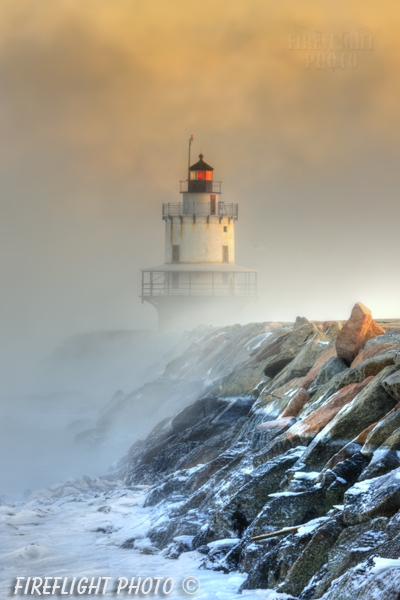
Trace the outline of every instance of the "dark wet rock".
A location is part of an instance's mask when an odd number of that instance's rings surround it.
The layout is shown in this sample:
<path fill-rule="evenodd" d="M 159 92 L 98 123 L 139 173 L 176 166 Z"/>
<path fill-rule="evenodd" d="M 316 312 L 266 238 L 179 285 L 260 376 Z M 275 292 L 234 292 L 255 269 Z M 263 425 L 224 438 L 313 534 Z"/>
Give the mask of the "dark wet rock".
<path fill-rule="evenodd" d="M 195 535 L 192 541 L 192 547 L 195 549 L 205 546 L 209 547 L 208 544 L 213 541 L 217 540 L 218 538 L 215 532 L 208 524 L 204 524 L 201 528 L 199 532 Z"/>
<path fill-rule="evenodd" d="M 147 535 L 150 539 L 152 543 L 156 546 L 161 549 L 165 548 L 173 539 L 175 535 L 178 523 L 178 519 L 169 519 L 164 521 L 160 524 L 156 524 L 148 531 Z"/>
<path fill-rule="evenodd" d="M 229 572 L 229 568 L 226 564 L 226 560 L 228 553 L 232 551 L 232 549 L 238 545 L 240 539 L 234 538 L 228 538 L 208 543 L 209 551 L 200 568 L 206 568 L 218 571 Z"/>
<path fill-rule="evenodd" d="M 189 552 L 193 549 L 192 546 L 193 536 L 183 535 L 181 536 L 175 536 L 174 543 L 170 545 L 167 553 L 166 554 L 167 558 L 175 559 L 179 558 L 180 555 L 185 552 Z"/>
<path fill-rule="evenodd" d="M 396 346 L 399 340 L 393 335 L 389 342 L 384 334 L 367 342 L 350 369 L 335 353 L 334 345 L 340 326 L 298 322 L 294 330 L 289 323 L 267 331 L 270 326 L 256 324 L 241 334 L 239 326 L 229 331 L 229 351 L 224 355 L 222 340 L 211 338 L 204 346 L 204 352 L 214 344 L 213 356 L 219 358 L 223 376 L 213 390 L 159 425 L 144 442 L 136 443 L 127 456 L 127 482 L 131 485 L 152 485 L 146 500 L 146 506 L 158 505 L 151 528 L 146 534 L 153 545 L 171 559 L 195 549 L 204 554 L 203 568 L 249 573 L 242 589 L 273 589 L 303 600 L 309 600 L 330 594 L 330 600 L 342 600 L 348 592 L 341 582 L 344 577 L 354 593 L 356 577 L 363 587 L 367 577 L 374 581 L 373 556 L 391 559 L 400 556 L 400 466 L 397 451 L 400 446 L 400 427 L 397 423 L 397 377 L 400 367 Z M 204 354 L 201 363 L 215 374 L 217 370 Z M 377 593 L 374 586 L 363 588 L 366 594 Z M 178 368 L 186 369 L 183 358 Z M 267 534 L 273 537 L 253 539 Z"/>
<path fill-rule="evenodd" d="M 369 480 L 384 475 L 397 468 L 400 467 L 400 460 L 397 452 L 383 448 L 376 451 L 373 456 L 371 461 L 361 474 L 359 478 L 359 481 Z"/>
<path fill-rule="evenodd" d="M 340 515 L 328 520 L 315 529 L 311 539 L 289 571 L 285 579 L 282 584 L 278 586 L 277 591 L 298 596 L 303 590 L 315 574 L 327 562 L 330 550 L 343 530 L 344 526 Z"/>
<path fill-rule="evenodd" d="M 248 531 L 248 535 L 252 538 L 267 533 L 279 530 L 285 527 L 289 527 L 303 524 L 309 521 L 325 515 L 335 504 L 339 504 L 342 501 L 344 492 L 347 486 L 335 477 L 326 490 L 321 487 L 315 487 L 308 491 L 297 493 L 289 492 L 285 492 L 275 495 L 267 505 L 261 511 L 251 525 Z"/>
<path fill-rule="evenodd" d="M 379 560 L 370 558 L 349 570 L 344 575 L 333 582 L 327 592 L 323 595 L 323 600 L 375 600 L 379 599 L 390 600 L 398 600 L 399 596 L 400 582 L 400 569 L 396 566 L 391 568 L 383 564 L 381 568 Z"/>
<path fill-rule="evenodd" d="M 308 531 L 301 535 L 290 534 L 284 538 L 273 538 L 266 543 L 260 543 L 263 547 L 264 553 L 254 565 L 250 571 L 248 577 L 239 589 L 240 592 L 244 590 L 261 588 L 262 589 L 274 588 L 284 581 L 293 566 L 306 547 L 312 537 L 312 533 Z"/>
<path fill-rule="evenodd" d="M 210 547 L 206 545 L 201 545 L 203 546 L 198 546 L 196 549 L 199 553 L 204 554 L 208 554 L 210 550 Z"/>
<path fill-rule="evenodd" d="M 368 464 L 368 460 L 360 452 L 356 452 L 344 460 L 338 463 L 330 469 L 323 470 L 320 480 L 324 486 L 333 475 L 337 479 L 345 481 L 349 488 L 359 480 L 360 476 L 364 471 Z"/>
<path fill-rule="evenodd" d="M 376 553 L 380 545 L 381 545 L 389 539 L 386 529 L 388 522 L 388 518 L 380 517 L 370 522 L 344 528 L 339 531 L 340 535 L 333 542 L 328 550 L 326 557 L 326 567 L 321 575 L 317 584 L 315 585 L 313 595 L 308 598 L 319 598 L 326 592 L 333 581 L 344 574 L 351 568 L 362 562 L 368 557 Z"/>
<path fill-rule="evenodd" d="M 356 484 L 345 493 L 344 510 L 344 520 L 348 525 L 352 525 L 366 521 L 378 516 L 393 516 L 400 508 L 400 467 L 389 473 L 371 480 L 365 480 Z"/>
<path fill-rule="evenodd" d="M 140 554 L 147 555 L 155 555 L 159 553 L 160 549 L 155 546 L 145 546 L 140 550 Z"/>
<path fill-rule="evenodd" d="M 387 526 L 387 532 L 390 538 L 393 538 L 399 534 L 400 534 L 400 511 L 398 511 L 389 521 L 388 525 Z"/>
<path fill-rule="evenodd" d="M 382 558 L 390 559 L 394 559 L 398 560 L 400 556 L 400 534 L 393 535 L 393 531 L 390 527 L 387 531 L 389 538 L 386 542 L 375 548 L 375 554 Z"/>
<path fill-rule="evenodd" d="M 246 526 L 250 524 L 257 516 L 267 502 L 271 501 L 270 494 L 278 492 L 280 488 L 280 483 L 286 471 L 296 463 L 299 455 L 294 452 L 288 452 L 288 453 L 276 459 L 263 464 L 251 473 L 249 481 L 239 488 L 236 493 L 233 493 L 228 502 L 213 515 L 212 528 L 217 531 L 223 537 L 227 536 L 230 532 L 235 532 L 235 524 L 237 520 L 237 511 L 240 511 L 244 523 L 246 520 Z M 243 532 L 237 537 L 242 537 Z"/>
<path fill-rule="evenodd" d="M 126 540 L 121 544 L 120 548 L 125 549 L 133 549 L 135 544 L 136 538 L 130 538 Z"/>
<path fill-rule="evenodd" d="M 216 459 L 232 442 L 232 438 L 240 429 L 243 423 L 242 419 L 247 416 L 254 400 L 250 399 L 235 399 L 229 400 L 207 397 L 186 408 L 174 418 L 167 429 L 162 432 L 161 441 L 154 443 L 152 435 L 145 443 L 138 447 L 135 458 L 131 461 L 126 480 L 129 485 L 148 482 L 153 483 L 165 477 L 165 475 L 180 469 L 187 469 Z"/>

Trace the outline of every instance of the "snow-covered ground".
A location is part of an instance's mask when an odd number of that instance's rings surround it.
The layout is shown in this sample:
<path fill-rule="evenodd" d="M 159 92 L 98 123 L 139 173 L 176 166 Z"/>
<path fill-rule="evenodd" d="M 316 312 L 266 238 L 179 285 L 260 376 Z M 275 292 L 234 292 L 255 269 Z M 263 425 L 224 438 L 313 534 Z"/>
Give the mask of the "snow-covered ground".
<path fill-rule="evenodd" d="M 181 598 L 187 596 L 182 589 L 182 583 L 187 576 L 195 576 L 199 581 L 201 586 L 195 598 L 227 600 L 234 598 L 240 585 L 245 578 L 243 574 L 230 574 L 198 569 L 205 556 L 195 551 L 182 554 L 178 560 L 169 559 L 162 553 L 152 554 L 153 549 L 150 541 L 145 534 L 158 508 L 142 508 L 147 489 L 144 485 L 130 490 L 121 484 L 102 481 L 87 477 L 70 480 L 43 492 L 38 492 L 27 502 L 0 506 L 0 576 L 0 597 L 5 598 L 13 594 L 16 577 L 68 577 L 70 583 L 73 578 L 86 578 L 111 577 L 105 597 L 116 597 L 117 578 L 126 577 L 130 582 L 132 577 L 154 577 L 174 578 L 175 583 L 170 598 Z M 244 592 L 244 596 L 260 596 L 264 598 L 285 598 L 286 596 L 259 590 Z M 128 539 L 131 548 L 120 548 Z M 68 597 L 81 597 L 76 592 Z M 122 591 L 119 597 L 126 595 Z"/>

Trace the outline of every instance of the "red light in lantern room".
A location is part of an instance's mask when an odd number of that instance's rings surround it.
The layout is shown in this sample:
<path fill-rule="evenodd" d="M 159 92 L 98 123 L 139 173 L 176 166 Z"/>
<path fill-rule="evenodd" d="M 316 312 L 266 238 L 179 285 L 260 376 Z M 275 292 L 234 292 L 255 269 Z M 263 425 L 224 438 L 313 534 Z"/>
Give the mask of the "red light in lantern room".
<path fill-rule="evenodd" d="M 207 178 L 205 176 L 205 172 L 198 172 L 198 179 L 203 179 Z"/>

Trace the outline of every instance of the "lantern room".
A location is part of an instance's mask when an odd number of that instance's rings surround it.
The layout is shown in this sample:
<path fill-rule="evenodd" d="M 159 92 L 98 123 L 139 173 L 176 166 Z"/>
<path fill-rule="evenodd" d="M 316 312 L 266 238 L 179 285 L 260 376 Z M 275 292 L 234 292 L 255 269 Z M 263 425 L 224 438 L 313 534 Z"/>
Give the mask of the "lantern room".
<path fill-rule="evenodd" d="M 212 192 L 213 188 L 212 182 L 213 178 L 213 167 L 212 167 L 203 161 L 203 153 L 198 156 L 200 160 L 189 168 L 189 172 L 188 191 L 197 193 Z"/>

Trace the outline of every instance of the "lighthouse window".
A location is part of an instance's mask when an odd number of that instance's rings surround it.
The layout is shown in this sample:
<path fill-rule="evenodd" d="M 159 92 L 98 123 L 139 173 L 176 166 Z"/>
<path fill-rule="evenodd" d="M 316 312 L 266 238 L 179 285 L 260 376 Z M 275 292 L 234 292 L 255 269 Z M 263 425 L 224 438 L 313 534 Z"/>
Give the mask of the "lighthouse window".
<path fill-rule="evenodd" d="M 222 262 L 225 263 L 229 263 L 229 247 L 227 246 L 222 246 Z"/>
<path fill-rule="evenodd" d="M 223 231 L 226 233 L 228 231 L 228 227 L 227 226 L 223 226 Z"/>
<path fill-rule="evenodd" d="M 215 195 L 211 195 L 210 198 L 210 215 L 215 215 L 216 213 L 216 197 Z"/>
<path fill-rule="evenodd" d="M 189 176 L 190 180 L 203 180 L 212 181 L 213 177 L 213 172 L 211 171 L 190 171 L 190 172 Z"/>
<path fill-rule="evenodd" d="M 178 245 L 173 245 L 172 248 L 172 262 L 177 263 L 179 263 L 180 259 L 179 253 L 180 254 L 179 249 L 180 251 L 180 246 Z"/>

